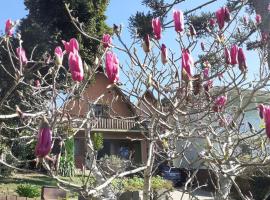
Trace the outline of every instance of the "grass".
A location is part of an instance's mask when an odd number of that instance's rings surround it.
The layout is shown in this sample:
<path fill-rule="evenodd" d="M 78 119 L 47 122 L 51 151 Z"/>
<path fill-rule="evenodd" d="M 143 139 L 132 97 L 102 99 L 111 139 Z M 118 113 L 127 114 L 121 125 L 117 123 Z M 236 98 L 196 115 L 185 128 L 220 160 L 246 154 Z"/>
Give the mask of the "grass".
<path fill-rule="evenodd" d="M 18 185 L 23 184 L 29 184 L 36 185 L 42 188 L 42 186 L 57 186 L 57 181 L 45 175 L 34 173 L 14 173 L 12 176 L 8 177 L 0 177 L 0 196 L 3 195 L 17 195 L 16 190 Z M 63 180 L 77 184 L 81 185 L 81 178 L 78 176 L 77 176 L 69 178 L 70 177 L 61 177 Z M 72 197 L 76 196 L 76 194 L 69 193 L 68 196 Z"/>

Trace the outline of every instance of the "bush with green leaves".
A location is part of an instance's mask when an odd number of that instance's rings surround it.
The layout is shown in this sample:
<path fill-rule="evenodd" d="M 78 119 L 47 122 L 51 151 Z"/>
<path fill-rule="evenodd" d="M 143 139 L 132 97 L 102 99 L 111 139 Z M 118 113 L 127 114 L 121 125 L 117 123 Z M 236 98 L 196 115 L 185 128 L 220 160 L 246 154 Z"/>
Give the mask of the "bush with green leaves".
<path fill-rule="evenodd" d="M 130 162 L 127 160 L 122 159 L 119 157 L 115 155 L 109 155 L 111 156 L 106 155 L 100 159 L 99 163 L 102 169 L 102 170 L 106 172 L 106 174 L 112 175 L 117 173 L 122 172 L 130 166 Z"/>
<path fill-rule="evenodd" d="M 16 192 L 19 196 L 31 198 L 39 197 L 41 194 L 41 192 L 40 187 L 39 187 L 35 185 L 27 184 L 24 184 L 17 186 Z"/>
<path fill-rule="evenodd" d="M 144 179 L 137 176 L 133 176 L 135 177 L 131 178 L 117 179 L 113 181 L 113 187 L 117 190 L 121 192 L 143 190 L 144 183 Z M 154 176 L 156 177 L 152 177 L 151 184 L 152 182 L 152 190 L 155 191 L 161 190 L 163 189 L 168 190 L 172 190 L 173 186 L 172 182 L 165 179 L 159 176 Z"/>

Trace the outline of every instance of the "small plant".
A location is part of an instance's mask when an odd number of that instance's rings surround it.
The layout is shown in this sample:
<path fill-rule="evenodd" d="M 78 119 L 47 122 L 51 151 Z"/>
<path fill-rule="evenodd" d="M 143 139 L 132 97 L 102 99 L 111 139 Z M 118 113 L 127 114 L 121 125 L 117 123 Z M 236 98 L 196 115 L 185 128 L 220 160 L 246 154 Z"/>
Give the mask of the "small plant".
<path fill-rule="evenodd" d="M 16 191 L 19 196 L 31 198 L 39 197 L 41 195 L 40 188 L 38 186 L 34 185 L 26 184 L 22 184 L 17 187 Z"/>
<path fill-rule="evenodd" d="M 61 157 L 60 161 L 59 170 L 59 175 L 66 177 L 70 177 L 74 176 L 75 172 L 75 168 L 74 161 L 73 157 L 69 156 L 65 157 Z"/>
<path fill-rule="evenodd" d="M 94 133 L 93 136 L 92 141 L 93 139 L 93 145 L 95 150 L 98 151 L 102 149 L 103 149 L 103 134 L 101 133 Z"/>
<path fill-rule="evenodd" d="M 75 172 L 74 155 L 74 141 L 73 139 L 69 139 L 65 141 L 65 151 L 64 156 L 62 156 L 60 160 L 59 171 L 59 175 L 67 177 L 74 176 Z"/>

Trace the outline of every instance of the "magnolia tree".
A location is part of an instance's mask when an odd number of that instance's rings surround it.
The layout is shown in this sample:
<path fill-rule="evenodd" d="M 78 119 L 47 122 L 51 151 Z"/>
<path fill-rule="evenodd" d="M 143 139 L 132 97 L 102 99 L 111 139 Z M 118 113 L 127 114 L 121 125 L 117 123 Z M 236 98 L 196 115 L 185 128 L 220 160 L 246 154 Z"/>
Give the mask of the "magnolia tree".
<path fill-rule="evenodd" d="M 269 164 L 268 137 L 270 133 L 269 108 L 263 101 L 267 100 L 269 73 L 268 66 L 266 61 L 269 35 L 258 31 L 264 17 L 258 14 L 249 19 L 244 12 L 247 5 L 247 1 L 238 1 L 219 8 L 213 13 L 209 13 L 198 30 L 198 19 L 192 18 L 192 13 L 215 1 L 211 1 L 185 12 L 174 10 L 168 19 L 163 16 L 150 19 L 151 33 L 146 33 L 142 39 L 135 38 L 131 45 L 127 45 L 121 36 L 121 26 L 114 25 L 114 43 L 111 35 L 105 34 L 101 39 L 84 32 L 83 25 L 72 15 L 68 5 L 66 8 L 72 22 L 82 36 L 100 42 L 103 53 L 90 68 L 80 58 L 80 48 L 76 39 L 72 38 L 69 42 L 64 41 L 55 48 L 54 59 L 42 59 L 35 61 L 25 53 L 19 34 L 13 35 L 13 22 L 7 20 L 5 32 L 1 42 L 8 54 L 9 63 L 13 70 L 8 70 L 2 65 L 2 71 L 12 78 L 15 86 L 10 88 L 1 101 L 0 106 L 9 108 L 10 113 L 0 115 L 2 122 L 0 140 L 3 145 L 17 141 L 36 142 L 35 153 L 37 163 L 41 163 L 48 169 L 48 174 L 57 180 L 63 188 L 67 185 L 89 197 L 95 196 L 104 199 L 116 199 L 111 186 L 113 179 L 141 172 L 144 178 L 143 199 L 147 200 L 152 198 L 151 179 L 157 168 L 163 161 L 176 159 L 185 160 L 192 166 L 192 161 L 187 158 L 188 149 L 197 147 L 192 144 L 202 140 L 202 145 L 196 155 L 199 162 L 198 169 L 189 174 L 184 187 L 184 192 L 189 192 L 200 168 L 208 169 L 210 183 L 214 186 L 216 199 L 228 199 L 231 188 L 234 187 L 242 199 L 252 198 L 242 192 L 235 178 L 250 169 L 264 173 L 264 167 Z M 148 122 L 144 136 L 147 144 L 147 161 L 136 169 L 117 173 L 110 177 L 104 175 L 96 161 L 96 153 L 90 136 L 95 124 L 95 117 L 91 108 L 84 119 L 69 114 L 69 105 L 78 100 L 100 66 L 104 67 L 107 76 L 111 83 L 110 87 L 119 87 L 131 101 L 140 103 L 133 106 L 137 109 L 136 123 L 141 124 Z M 47 163 L 49 161 L 56 162 L 50 155 L 53 138 L 59 137 L 57 129 L 66 124 L 72 124 L 76 121 L 77 127 L 69 132 L 68 139 L 75 136 L 77 128 L 86 127 L 87 141 L 86 167 L 91 172 L 84 177 L 94 176 L 96 180 L 95 186 L 89 184 L 89 177 L 81 186 L 62 180 Z M 20 105 L 11 108 L 9 104 L 11 94 L 22 88 L 32 97 L 30 104 L 26 99 L 21 100 L 27 105 L 27 110 L 22 110 Z M 254 118 L 263 118 L 263 126 L 259 127 L 250 120 L 247 128 L 243 128 L 247 115 L 258 107 L 260 112 Z M 19 170 L 28 171 L 16 167 L 16 163 L 29 162 L 17 159 L 9 149 L 5 148 L 1 151 L 3 155 L 10 154 L 16 162 L 12 164 L 5 160 L 5 156 L 1 156 L 1 164 Z M 247 43 L 259 63 L 250 70 L 246 59 Z M 173 46 L 169 46 L 163 38 L 167 34 L 176 35 Z M 130 64 L 120 65 L 117 54 L 125 55 Z M 175 1 L 165 6 L 167 15 L 174 6 L 183 1 Z M 7 120 L 17 120 L 17 127 L 6 125 Z M 93 106 L 100 101 L 103 94 L 93 102 L 87 102 Z M 16 131 L 16 137 L 10 137 L 7 131 Z M 147 90 L 152 94 L 151 100 L 144 95 Z M 250 151 L 244 151 L 243 146 L 249 147 Z M 251 79 L 248 74 L 256 72 Z M 29 80 L 29 74 L 34 76 L 33 80 Z M 64 79 L 58 79 L 64 73 Z"/>

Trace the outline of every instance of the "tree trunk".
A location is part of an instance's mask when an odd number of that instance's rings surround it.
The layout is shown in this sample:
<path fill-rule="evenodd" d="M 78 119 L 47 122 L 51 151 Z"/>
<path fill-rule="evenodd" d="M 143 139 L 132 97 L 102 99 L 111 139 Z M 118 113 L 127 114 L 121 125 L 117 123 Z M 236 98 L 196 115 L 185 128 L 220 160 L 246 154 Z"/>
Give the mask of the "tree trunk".
<path fill-rule="evenodd" d="M 262 17 L 262 22 L 259 27 L 261 32 L 269 34 L 270 32 L 270 14 L 268 10 L 268 8 L 270 1 L 268 0 L 249 0 L 250 3 L 253 8 L 255 9 L 256 13 L 261 15 Z M 270 69 L 270 40 L 268 40 L 268 53 L 267 58 L 268 66 Z"/>
<path fill-rule="evenodd" d="M 228 199 L 232 185 L 233 184 L 232 180 L 228 177 L 223 175 L 224 174 L 219 174 L 218 177 L 219 185 L 219 189 L 217 195 L 217 200 L 224 200 Z"/>
<path fill-rule="evenodd" d="M 86 130 L 87 140 L 87 148 L 86 163 L 86 167 L 91 170 L 92 173 L 96 180 L 96 182 L 97 186 L 102 185 L 106 180 L 98 168 L 96 162 L 96 157 L 95 152 L 90 135 L 91 131 L 92 130 L 88 127 Z M 108 187 L 105 187 L 102 191 L 101 189 L 101 193 L 97 195 L 96 194 L 94 195 L 96 200 L 109 200 L 116 199 L 115 195 L 112 190 Z M 89 197 L 90 199 L 93 197 Z M 86 190 L 88 189 L 86 188 L 85 188 Z M 86 185 L 85 187 L 87 187 Z M 97 197 L 98 195 L 98 199 Z"/>
<path fill-rule="evenodd" d="M 148 153 L 148 157 L 147 161 L 146 166 L 147 167 L 144 172 L 144 181 L 143 196 L 143 200 L 150 200 L 151 198 L 151 185 L 152 169 L 154 159 L 153 152 L 153 142 L 151 141 L 149 146 Z"/>

